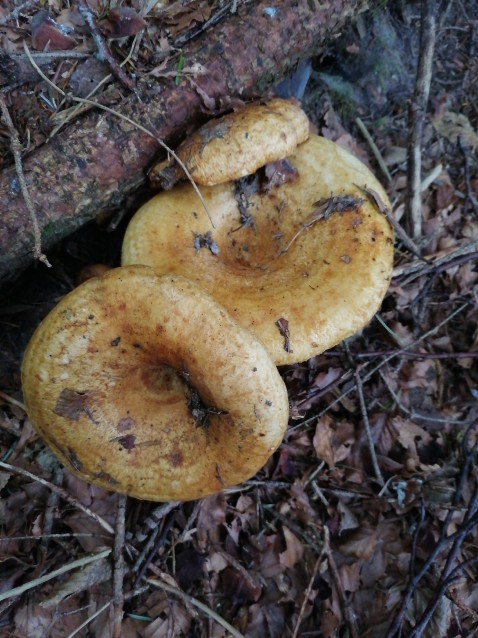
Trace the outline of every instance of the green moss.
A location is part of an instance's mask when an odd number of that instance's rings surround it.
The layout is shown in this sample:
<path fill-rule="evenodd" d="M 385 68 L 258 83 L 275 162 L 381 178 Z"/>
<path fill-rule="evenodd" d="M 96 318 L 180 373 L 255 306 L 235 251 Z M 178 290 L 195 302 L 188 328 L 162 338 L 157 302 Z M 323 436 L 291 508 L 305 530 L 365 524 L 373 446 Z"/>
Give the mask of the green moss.
<path fill-rule="evenodd" d="M 47 244 L 51 242 L 55 239 L 56 232 L 55 231 L 55 223 L 53 222 L 48 222 L 41 230 L 41 239 L 42 243 L 47 243 Z"/>
<path fill-rule="evenodd" d="M 349 82 L 342 77 L 337 75 L 332 75 L 325 73 L 320 73 L 320 79 L 328 88 L 335 110 L 344 118 L 349 118 L 354 117 L 361 100 L 358 90 Z"/>

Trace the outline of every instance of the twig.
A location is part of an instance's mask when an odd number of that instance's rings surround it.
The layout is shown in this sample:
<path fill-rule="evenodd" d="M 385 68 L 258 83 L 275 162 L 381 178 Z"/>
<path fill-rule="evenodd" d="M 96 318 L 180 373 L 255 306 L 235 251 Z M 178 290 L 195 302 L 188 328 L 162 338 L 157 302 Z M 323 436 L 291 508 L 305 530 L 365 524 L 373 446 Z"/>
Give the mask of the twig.
<path fill-rule="evenodd" d="M 175 160 L 184 172 L 191 185 L 199 199 L 207 215 L 212 228 L 216 228 L 214 222 L 204 199 L 198 187 L 195 183 L 189 171 L 184 163 L 172 149 L 156 134 L 130 118 L 113 109 L 93 100 L 82 98 L 66 93 L 51 81 L 40 69 L 33 59 L 25 41 L 23 43 L 24 49 L 30 62 L 39 74 L 50 86 L 64 97 L 79 103 L 91 105 L 111 114 L 116 117 L 125 121 L 152 138 L 157 142 L 159 146 L 169 153 Z"/>
<path fill-rule="evenodd" d="M 389 380 L 382 370 L 378 370 L 379 374 L 397 406 L 409 419 L 415 422 L 426 421 L 426 422 L 448 424 L 454 423 L 456 424 L 465 425 L 464 421 L 456 421 L 452 419 L 442 418 L 434 416 L 433 417 L 411 410 L 403 404 L 399 395 L 392 386 Z"/>
<path fill-rule="evenodd" d="M 425 518 L 425 504 L 422 498 L 420 504 L 420 516 L 413 535 L 412 540 L 412 545 L 410 554 L 409 573 L 409 578 L 411 582 L 414 576 L 414 567 L 416 555 L 416 551 L 418 542 L 418 538 L 424 522 Z"/>
<path fill-rule="evenodd" d="M 466 214 L 467 208 L 467 204 L 469 203 L 473 210 L 475 217 L 478 217 L 478 203 L 473 194 L 473 189 L 470 182 L 470 173 L 468 155 L 461 136 L 458 136 L 457 140 L 458 146 L 463 156 L 464 160 L 464 175 L 466 191 L 465 195 L 465 199 L 463 205 L 463 213 Z"/>
<path fill-rule="evenodd" d="M 78 9 L 85 22 L 89 28 L 97 49 L 97 58 L 101 61 L 106 61 L 112 73 L 124 86 L 130 90 L 135 90 L 135 84 L 131 77 L 126 73 L 113 56 L 109 47 L 104 38 L 97 27 L 95 18 L 91 10 L 88 5 L 86 0 L 78 0 Z"/>
<path fill-rule="evenodd" d="M 152 579 L 145 579 L 146 582 L 154 586 L 167 592 L 178 596 L 188 605 L 192 605 L 206 614 L 206 615 L 214 620 L 231 634 L 235 638 L 245 638 L 244 636 L 212 609 L 195 598 L 185 593 L 180 589 L 167 584 L 163 581 Z"/>
<path fill-rule="evenodd" d="M 73 638 L 83 629 L 89 624 L 98 616 L 102 613 L 107 610 L 114 601 L 111 599 L 90 616 L 65 638 Z M 144 587 L 137 590 L 130 591 L 125 596 L 125 600 L 129 600 L 134 597 L 144 592 L 147 588 Z"/>
<path fill-rule="evenodd" d="M 324 557 L 325 553 L 325 549 L 323 549 L 319 555 L 315 563 L 306 591 L 305 591 L 303 600 L 295 626 L 293 633 L 292 638 L 298 638 L 299 634 L 300 626 L 302 622 L 305 612 L 306 608 L 320 565 Z"/>
<path fill-rule="evenodd" d="M 56 50 L 52 51 L 31 52 L 31 55 L 34 59 L 40 62 L 46 63 L 58 60 L 78 59 L 79 60 L 91 58 L 92 54 L 88 52 L 84 52 L 68 50 L 65 51 L 61 50 Z M 8 56 L 10 59 L 15 61 L 28 59 L 25 53 L 9 53 Z"/>
<path fill-rule="evenodd" d="M 359 358 L 375 358 L 379 356 L 386 356 L 396 354 L 406 358 L 415 359 L 428 359 L 433 360 L 456 359 L 478 358 L 478 351 L 439 353 L 418 352 L 401 349 L 389 349 L 387 350 L 377 350 L 375 351 L 371 350 L 364 352 L 357 352 L 352 356 Z M 337 356 L 335 352 L 333 356 Z"/>
<path fill-rule="evenodd" d="M 21 12 L 36 6 L 36 0 L 28 0 L 22 3 L 17 6 L 8 14 L 0 20 L 0 25 L 7 24 L 10 20 L 14 20 L 18 23 L 19 16 Z"/>
<path fill-rule="evenodd" d="M 354 390 L 355 385 L 351 385 L 325 407 L 322 411 L 303 421 L 296 426 L 289 428 L 289 435 L 294 431 L 305 426 L 321 417 L 328 412 L 339 403 Z M 424 341 L 429 337 L 437 333 L 441 328 L 452 320 L 456 316 L 469 306 L 468 301 L 457 308 L 454 312 L 428 331 L 407 345 L 407 348 L 412 348 L 418 345 Z M 361 378 L 363 383 L 369 379 L 378 371 L 391 360 L 401 354 L 401 350 L 399 349 L 387 356 L 370 370 Z M 362 371 L 368 367 L 367 363 L 362 366 Z"/>
<path fill-rule="evenodd" d="M 394 268 L 392 275 L 392 279 L 405 276 L 409 276 L 405 283 L 410 283 L 417 278 L 432 272 L 441 272 L 475 258 L 478 247 L 478 239 L 462 245 L 455 249 L 441 251 L 433 255 L 427 257 L 428 264 L 424 265 L 422 259 L 420 262 L 414 261 Z"/>
<path fill-rule="evenodd" d="M 48 547 L 49 541 L 53 527 L 53 514 L 58 504 L 59 496 L 55 491 L 51 491 L 49 495 L 43 521 L 43 532 L 40 544 L 45 554 Z M 54 473 L 54 484 L 60 486 L 63 480 L 63 469 L 58 466 Z"/>
<path fill-rule="evenodd" d="M 447 545 L 452 544 L 446 563 L 440 578 L 440 588 L 428 606 L 434 610 L 429 615 L 429 608 L 425 610 L 422 620 L 428 617 L 428 622 L 442 595 L 440 591 L 444 583 L 450 576 L 455 561 L 464 539 L 478 522 L 477 512 L 478 506 L 478 486 L 475 485 L 475 490 L 469 502 L 463 523 L 456 532 L 447 536 L 448 529 L 455 511 L 454 507 L 449 509 L 441 527 L 438 540 L 434 548 L 430 553 L 420 570 L 410 579 L 401 604 L 388 630 L 385 638 L 393 638 L 399 630 L 405 616 L 408 606 L 419 583 L 431 567 Z M 478 440 L 474 445 L 471 451 L 467 450 L 468 438 L 471 432 L 478 424 L 476 419 L 466 430 L 464 437 L 462 449 L 464 463 L 462 465 L 452 505 L 456 507 L 462 497 L 465 480 L 474 462 L 478 445 Z M 416 638 L 422 634 L 414 634 Z M 444 585 L 444 592 L 448 585 Z"/>
<path fill-rule="evenodd" d="M 421 148 L 426 111 L 431 83 L 433 58 L 435 42 L 436 20 L 436 0 L 422 0 L 420 43 L 420 47 L 415 87 L 410 107 L 409 115 L 410 129 L 408 144 L 407 179 L 407 191 L 406 208 L 408 221 L 412 237 L 416 240 L 420 239 L 422 234 L 421 188 Z"/>
<path fill-rule="evenodd" d="M 50 580 L 60 575 L 107 557 L 111 553 L 111 549 L 107 549 L 92 555 L 88 555 L 76 560 L 53 571 L 46 575 L 25 583 L 22 585 L 1 593 L 0 594 L 0 601 L 2 601 L 12 597 L 18 596 L 29 590 Z"/>
<path fill-rule="evenodd" d="M 29 193 L 24 174 L 21 156 L 22 147 L 19 140 L 17 132 L 10 115 L 4 96 L 0 92 L 0 107 L 2 114 L 2 119 L 6 126 L 10 136 L 10 146 L 13 156 L 18 180 L 23 197 L 30 216 L 34 241 L 34 247 L 33 252 L 34 258 L 44 263 L 48 267 L 52 267 L 46 256 L 42 253 L 41 244 L 41 233 L 35 207 Z"/>
<path fill-rule="evenodd" d="M 156 555 L 165 542 L 167 536 L 175 520 L 174 512 L 162 529 L 158 526 L 157 530 L 154 530 L 145 549 L 150 548 L 149 554 L 146 557 L 143 564 L 136 577 L 132 588 L 137 588 L 147 569 Z M 161 529 L 161 534 L 157 540 L 156 539 L 160 531 Z M 137 560 L 135 564 L 139 566 L 139 560 Z M 144 557 L 144 550 L 140 555 Z"/>
<path fill-rule="evenodd" d="M 385 484 L 378 462 L 367 410 L 363 389 L 363 382 L 360 373 L 360 368 L 356 368 L 348 343 L 345 340 L 344 347 L 350 366 L 355 369 L 354 375 L 355 381 L 355 385 L 360 407 L 371 459 L 375 475 L 378 482 L 382 488 Z"/>
<path fill-rule="evenodd" d="M 435 168 L 428 173 L 423 179 L 420 186 L 420 190 L 423 194 L 429 187 L 438 177 L 442 173 L 443 169 L 442 164 L 437 164 Z"/>
<path fill-rule="evenodd" d="M 0 461 L 0 468 L 16 473 L 31 479 L 47 487 L 76 508 L 80 510 L 98 522 L 105 530 L 111 534 L 115 533 L 113 529 L 103 518 L 75 499 L 65 490 L 42 478 L 26 470 L 11 465 L 4 462 Z"/>
<path fill-rule="evenodd" d="M 124 596 L 123 588 L 124 570 L 124 559 L 123 552 L 125 537 L 125 517 L 127 497 L 123 494 L 118 495 L 117 512 L 115 535 L 113 556 L 114 560 L 113 588 L 114 604 L 113 638 L 120 638 L 122 627 Z"/>
<path fill-rule="evenodd" d="M 356 185 L 367 197 L 386 218 L 398 237 L 408 249 L 408 250 L 422 261 L 428 263 L 428 260 L 422 257 L 418 248 L 413 241 L 395 218 L 392 212 L 386 204 L 381 199 L 376 191 L 362 186 Z"/>
<path fill-rule="evenodd" d="M 159 527 L 162 520 L 181 503 L 178 501 L 173 501 L 161 504 L 152 511 L 142 523 L 143 527 L 149 530 L 135 530 L 135 537 L 141 544 L 147 538 L 150 532 L 155 530 Z M 133 571 L 136 571 L 138 564 L 138 560 L 133 567 Z"/>
<path fill-rule="evenodd" d="M 113 601 L 110 600 L 98 609 L 74 630 L 69 634 L 68 634 L 67 638 L 72 638 L 77 635 L 80 631 L 94 620 L 98 616 L 109 608 Z"/>
<path fill-rule="evenodd" d="M 408 635 L 407 638 L 420 638 L 430 622 L 441 599 L 445 594 L 447 589 L 453 582 L 459 578 L 463 570 L 474 565 L 478 562 L 478 557 L 473 557 L 457 565 L 446 579 L 440 581 L 439 587 L 434 596 L 426 608 L 419 620 Z"/>
<path fill-rule="evenodd" d="M 0 391 L 0 399 L 1 399 L 9 403 L 18 407 L 24 412 L 26 412 L 25 404 L 22 402 L 12 397 L 8 394 L 2 391 Z"/>
<path fill-rule="evenodd" d="M 197 37 L 210 27 L 217 23 L 226 15 L 230 12 L 234 14 L 236 5 L 236 0 L 223 6 L 207 20 L 199 26 L 196 30 L 187 32 L 176 39 L 173 44 L 174 48 L 178 49 L 185 46 L 183 45 Z"/>
<path fill-rule="evenodd" d="M 354 613 L 350 606 L 345 593 L 340 575 L 335 562 L 330 545 L 329 532 L 328 527 L 324 525 L 324 550 L 327 557 L 330 571 L 342 608 L 345 619 L 347 623 L 351 638 L 359 638 L 359 633 Z"/>
<path fill-rule="evenodd" d="M 327 221 L 332 214 L 336 213 L 340 214 L 351 210 L 355 210 L 363 203 L 363 199 L 348 195 L 339 195 L 328 198 L 324 198 L 315 203 L 312 211 L 296 232 L 285 248 L 281 249 L 278 256 L 280 256 L 287 252 L 302 232 L 308 229 L 320 221 Z"/>
<path fill-rule="evenodd" d="M 364 396 L 362 379 L 361 379 L 359 369 L 355 373 L 355 383 L 363 420 L 366 436 L 368 443 L 372 464 L 376 478 L 380 486 L 383 487 L 385 483 L 379 466 L 374 443 Z"/>
<path fill-rule="evenodd" d="M 355 121 L 358 127 L 369 145 L 376 160 L 384 175 L 389 183 L 392 181 L 392 177 L 384 160 L 380 152 L 373 139 L 361 118 L 357 117 Z"/>
<path fill-rule="evenodd" d="M 63 127 L 77 115 L 87 111 L 94 107 L 90 104 L 83 104 L 79 103 L 72 106 L 70 108 L 57 111 L 51 118 L 56 125 L 49 134 L 48 141 L 50 141 L 61 129 Z M 99 81 L 86 96 L 86 99 L 91 99 L 96 94 L 99 89 L 110 81 L 114 75 L 108 74 Z M 138 34 L 136 34 L 134 41 L 126 57 L 120 64 L 120 68 L 126 65 L 132 57 L 133 53 L 133 48 Z M 58 108 L 62 107 L 63 101 Z M 64 98 L 65 101 L 68 98 Z"/>

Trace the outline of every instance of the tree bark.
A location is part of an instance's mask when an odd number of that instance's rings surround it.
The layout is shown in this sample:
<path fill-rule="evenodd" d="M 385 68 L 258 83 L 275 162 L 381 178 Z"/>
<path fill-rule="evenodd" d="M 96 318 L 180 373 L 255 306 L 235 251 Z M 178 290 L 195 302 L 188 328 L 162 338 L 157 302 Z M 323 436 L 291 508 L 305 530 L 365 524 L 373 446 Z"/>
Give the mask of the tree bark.
<path fill-rule="evenodd" d="M 147 77 L 139 82 L 136 90 L 114 107 L 119 112 L 144 126 L 169 145 L 176 144 L 183 132 L 195 125 L 204 114 L 204 95 L 217 102 L 222 98 L 248 99 L 262 95 L 291 71 L 299 60 L 320 53 L 333 37 L 337 37 L 347 19 L 366 7 L 366 0 L 267 0 L 242 4 L 238 11 L 185 45 L 182 51 L 185 67 L 199 62 L 207 72 L 195 77 L 193 82 L 183 77 L 178 87 L 173 78 L 158 80 Z M 156 140 L 124 120 L 100 110 L 93 110 L 24 159 L 23 168 L 41 231 L 43 251 L 102 212 L 119 207 L 146 179 L 146 172 L 161 148 Z M 30 216 L 20 191 L 14 166 L 0 174 L 0 281 L 11 278 L 32 261 L 34 244 Z M 166 71 L 175 72 L 177 61 L 173 60 Z"/>

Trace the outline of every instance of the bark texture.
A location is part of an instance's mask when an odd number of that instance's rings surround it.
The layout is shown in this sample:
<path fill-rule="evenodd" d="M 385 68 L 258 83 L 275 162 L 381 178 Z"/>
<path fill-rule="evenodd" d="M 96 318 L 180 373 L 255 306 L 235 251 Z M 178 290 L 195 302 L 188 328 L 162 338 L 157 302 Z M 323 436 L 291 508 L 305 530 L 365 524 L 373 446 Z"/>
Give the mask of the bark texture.
<path fill-rule="evenodd" d="M 152 131 L 167 143 L 174 146 L 185 131 L 195 124 L 204 114 L 204 93 L 215 101 L 225 97 L 246 99 L 262 95 L 284 77 L 300 59 L 320 53 L 331 39 L 339 34 L 346 20 L 367 6 L 365 0 L 269 0 L 242 5 L 237 14 L 232 14 L 183 48 L 184 65 L 201 64 L 208 72 L 194 78 L 194 84 L 185 77 L 177 87 L 173 79 L 159 80 L 148 78 L 141 80 L 135 91 L 114 108 Z M 35 205 L 42 236 L 43 250 L 103 212 L 122 205 L 125 199 L 145 181 L 147 170 L 160 151 L 158 142 L 132 125 L 110 114 L 96 110 L 84 116 L 43 146 L 25 158 L 23 167 L 30 195 Z M 0 281 L 11 278 L 33 259 L 33 236 L 29 214 L 19 188 L 15 167 L 5 169 L 0 177 Z M 171 61 L 171 71 L 175 69 L 176 61 Z"/>

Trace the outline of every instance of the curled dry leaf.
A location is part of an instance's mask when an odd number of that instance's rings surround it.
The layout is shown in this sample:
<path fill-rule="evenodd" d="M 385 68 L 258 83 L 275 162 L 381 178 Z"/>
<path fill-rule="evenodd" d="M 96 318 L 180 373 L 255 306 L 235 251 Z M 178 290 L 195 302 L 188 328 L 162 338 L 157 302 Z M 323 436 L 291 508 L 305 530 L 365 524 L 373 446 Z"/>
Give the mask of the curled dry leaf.
<path fill-rule="evenodd" d="M 324 461 L 332 468 L 337 463 L 346 459 L 350 452 L 351 447 L 355 441 L 355 436 L 352 425 L 348 423 L 335 424 L 330 416 L 325 415 L 318 421 L 313 441 L 314 448 L 319 458 Z"/>
<path fill-rule="evenodd" d="M 144 20 L 133 8 L 121 6 L 110 10 L 104 19 L 100 22 L 100 26 L 110 39 L 117 39 L 135 35 L 147 26 Z"/>
<path fill-rule="evenodd" d="M 279 554 L 279 562 L 285 567 L 294 567 L 295 564 L 302 560 L 303 556 L 303 546 L 301 541 L 291 531 L 288 527 L 284 526 L 282 531 L 283 531 L 284 538 L 286 545 L 286 549 Z"/>
<path fill-rule="evenodd" d="M 340 551 L 342 555 L 358 559 L 362 559 L 366 561 L 370 560 L 375 551 L 378 538 L 378 534 L 377 530 L 363 524 L 355 533 L 348 537 L 346 541 L 340 544 Z"/>
<path fill-rule="evenodd" d="M 31 24 L 31 31 L 33 47 L 37 50 L 68 50 L 73 49 L 76 45 L 76 40 L 67 33 L 68 29 L 56 23 L 46 10 L 40 10 L 33 16 Z"/>

